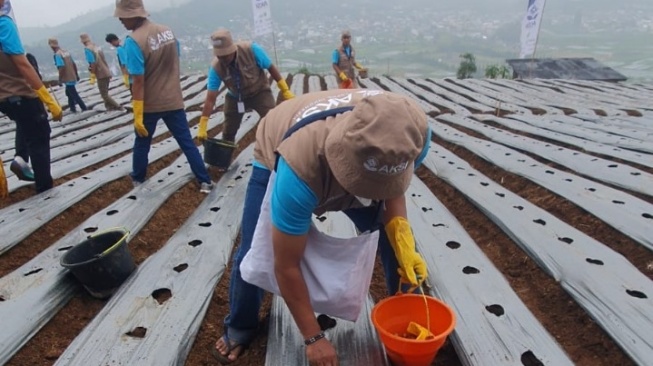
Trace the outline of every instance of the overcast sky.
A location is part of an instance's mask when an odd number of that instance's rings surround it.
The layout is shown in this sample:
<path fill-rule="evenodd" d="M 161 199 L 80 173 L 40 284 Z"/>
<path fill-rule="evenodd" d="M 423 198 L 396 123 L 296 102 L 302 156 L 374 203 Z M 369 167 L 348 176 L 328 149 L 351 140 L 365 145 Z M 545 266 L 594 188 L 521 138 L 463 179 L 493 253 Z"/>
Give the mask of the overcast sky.
<path fill-rule="evenodd" d="M 74 17 L 104 6 L 115 4 L 115 0 L 11 0 L 14 10 L 18 25 L 23 27 L 44 26 L 54 26 L 66 22 Z M 179 5 L 189 0 L 144 0 L 145 6 L 150 10 L 156 10 L 164 6 L 168 6 L 172 3 Z"/>

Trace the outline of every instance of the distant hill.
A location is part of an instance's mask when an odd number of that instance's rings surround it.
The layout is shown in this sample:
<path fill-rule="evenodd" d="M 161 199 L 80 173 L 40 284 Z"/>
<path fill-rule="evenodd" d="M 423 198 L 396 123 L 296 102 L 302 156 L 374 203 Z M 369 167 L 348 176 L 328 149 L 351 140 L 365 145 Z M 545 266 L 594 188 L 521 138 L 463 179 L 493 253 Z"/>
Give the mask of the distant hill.
<path fill-rule="evenodd" d="M 359 0 L 355 2 L 343 2 L 339 0 L 322 0 L 318 2 L 302 0 L 270 0 L 275 27 L 294 34 L 294 39 L 301 38 L 301 32 L 324 34 L 335 43 L 341 27 L 350 27 L 357 34 L 366 34 L 368 38 L 377 38 L 379 53 L 403 47 L 403 36 L 411 41 L 411 27 L 418 28 L 421 35 L 431 35 L 433 39 L 428 45 L 417 45 L 431 48 L 437 52 L 446 52 L 437 57 L 448 62 L 447 69 L 454 68 L 460 52 L 473 52 L 499 63 L 505 57 L 514 57 L 517 51 L 521 18 L 529 0 L 496 0 L 490 1 L 468 0 L 412 0 L 408 1 L 384 0 Z M 231 29 L 236 38 L 247 38 L 251 36 L 252 14 L 251 1 L 212 0 L 175 0 L 176 6 L 157 11 L 149 8 L 153 20 L 170 26 L 178 37 L 191 37 L 199 53 L 204 52 L 201 43 L 215 28 L 224 27 Z M 128 33 L 118 20 L 112 17 L 114 5 L 110 5 L 88 13 L 60 26 L 45 28 L 20 28 L 27 51 L 34 54 L 47 71 L 52 63 L 52 53 L 45 42 L 49 36 L 56 36 L 63 47 L 69 50 L 78 62 L 83 60 L 82 46 L 79 41 L 79 33 L 88 32 L 97 44 L 105 46 L 104 37 L 109 31 L 122 37 Z M 541 43 L 551 41 L 550 45 L 554 47 L 580 29 L 573 19 L 581 19 L 590 13 L 617 14 L 627 8 L 641 10 L 643 14 L 653 12 L 653 0 L 630 0 L 626 2 L 616 2 L 612 0 L 569 0 L 562 2 L 549 0 L 546 6 Z M 420 17 L 421 13 L 430 14 L 464 14 L 457 26 L 464 31 L 474 31 L 473 27 L 465 25 L 464 19 L 503 19 L 498 29 L 490 37 L 486 43 L 481 44 L 472 39 L 460 38 L 456 30 L 439 29 L 435 23 L 430 24 L 428 18 Z M 393 28 L 385 26 L 394 17 L 417 14 L 414 26 L 405 23 L 400 31 L 393 32 Z M 617 35 L 610 41 L 614 44 L 630 47 L 632 37 L 627 33 Z M 640 56 L 629 55 L 627 60 L 620 60 L 622 53 L 616 53 L 607 61 L 615 64 L 622 62 L 632 62 Z M 301 45 L 311 53 L 319 44 Z M 599 46 L 602 35 L 598 35 L 592 41 Z M 286 56 L 306 63 L 297 55 Z M 581 38 L 572 41 L 582 44 Z M 318 55 L 322 59 L 328 58 Z"/>

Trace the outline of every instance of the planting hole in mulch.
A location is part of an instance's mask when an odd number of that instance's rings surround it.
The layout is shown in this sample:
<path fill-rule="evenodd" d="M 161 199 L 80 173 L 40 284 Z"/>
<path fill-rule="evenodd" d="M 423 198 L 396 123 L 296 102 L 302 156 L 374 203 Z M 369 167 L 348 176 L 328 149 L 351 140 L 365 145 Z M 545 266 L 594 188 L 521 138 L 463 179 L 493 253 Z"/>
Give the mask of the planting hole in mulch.
<path fill-rule="evenodd" d="M 163 304 L 172 297 L 172 293 L 170 289 L 165 288 L 161 288 L 161 289 L 154 290 L 152 293 L 152 297 L 161 305 Z"/>

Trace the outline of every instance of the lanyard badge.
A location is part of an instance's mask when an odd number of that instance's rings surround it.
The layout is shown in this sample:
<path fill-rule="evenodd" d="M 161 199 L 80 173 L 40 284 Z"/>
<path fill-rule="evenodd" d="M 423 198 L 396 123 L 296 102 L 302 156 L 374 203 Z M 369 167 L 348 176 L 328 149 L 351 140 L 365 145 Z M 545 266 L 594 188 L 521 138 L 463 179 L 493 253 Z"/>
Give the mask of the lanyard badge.
<path fill-rule="evenodd" d="M 234 66 L 231 67 L 233 75 L 234 75 L 235 82 L 238 95 L 237 109 L 239 114 L 245 113 L 245 106 L 243 100 L 242 102 L 241 83 L 241 77 L 240 72 L 237 66 L 234 61 Z"/>

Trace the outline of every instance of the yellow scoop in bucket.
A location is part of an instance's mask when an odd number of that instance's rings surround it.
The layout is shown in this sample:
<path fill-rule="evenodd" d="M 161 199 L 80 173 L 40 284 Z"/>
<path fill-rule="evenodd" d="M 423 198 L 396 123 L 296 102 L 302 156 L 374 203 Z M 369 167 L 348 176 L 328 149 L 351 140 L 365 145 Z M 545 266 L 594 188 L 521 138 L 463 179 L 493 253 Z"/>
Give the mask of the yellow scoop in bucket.
<path fill-rule="evenodd" d="M 410 334 L 416 337 L 415 339 L 419 341 L 428 339 L 430 337 L 434 337 L 434 335 L 426 328 L 422 326 L 415 322 L 411 321 L 408 326 L 407 331 Z"/>

